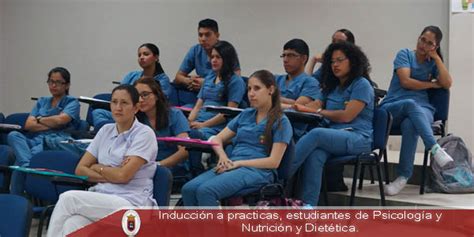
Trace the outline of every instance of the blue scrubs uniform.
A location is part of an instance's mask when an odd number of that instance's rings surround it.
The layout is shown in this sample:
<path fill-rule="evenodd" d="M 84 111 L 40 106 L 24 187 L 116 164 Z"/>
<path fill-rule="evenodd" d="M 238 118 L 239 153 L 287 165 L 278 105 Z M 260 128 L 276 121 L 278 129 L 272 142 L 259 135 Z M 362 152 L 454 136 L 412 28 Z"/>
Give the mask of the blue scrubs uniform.
<path fill-rule="evenodd" d="M 214 206 L 218 205 L 218 200 L 238 194 L 243 195 L 257 190 L 266 184 L 273 182 L 274 174 L 275 170 L 269 169 L 262 169 L 246 167 L 241 167 L 221 174 L 217 174 L 212 170 L 207 171 L 189 182 L 183 186 L 182 193 L 184 204 L 186 206 Z M 256 118 L 257 112 L 253 107 L 245 110 L 230 122 L 227 127 L 237 134 L 233 142 L 234 148 L 230 157 L 231 161 L 256 159 L 270 156 L 264 144 L 264 133 L 267 120 L 266 118 L 256 124 Z M 274 123 L 272 129 L 273 139 L 273 143 L 284 143 L 289 144 L 292 137 L 292 127 L 287 117 L 284 114 L 279 121 Z"/>

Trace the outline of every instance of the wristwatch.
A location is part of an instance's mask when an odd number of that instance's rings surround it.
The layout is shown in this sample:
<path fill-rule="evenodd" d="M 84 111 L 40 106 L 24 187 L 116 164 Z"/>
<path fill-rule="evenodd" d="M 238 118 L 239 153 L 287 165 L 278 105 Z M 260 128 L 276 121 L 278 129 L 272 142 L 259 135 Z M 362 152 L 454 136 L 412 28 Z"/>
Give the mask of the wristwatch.
<path fill-rule="evenodd" d="M 40 123 L 40 121 L 42 117 L 43 116 L 37 116 L 36 119 L 37 123 Z"/>

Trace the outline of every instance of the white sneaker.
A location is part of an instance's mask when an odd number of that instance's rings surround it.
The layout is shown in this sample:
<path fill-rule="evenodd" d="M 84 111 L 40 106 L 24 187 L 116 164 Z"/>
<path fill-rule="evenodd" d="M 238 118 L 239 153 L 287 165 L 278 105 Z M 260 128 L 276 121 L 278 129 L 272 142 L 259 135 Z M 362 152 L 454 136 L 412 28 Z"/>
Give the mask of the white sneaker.
<path fill-rule="evenodd" d="M 398 178 L 393 181 L 389 184 L 384 186 L 384 191 L 386 195 L 391 196 L 396 195 L 405 187 L 407 182 L 407 178 L 403 177 L 404 176 L 399 176 Z"/>
<path fill-rule="evenodd" d="M 434 161 L 437 162 L 440 167 L 443 167 L 450 162 L 453 162 L 453 158 L 442 148 L 437 144 L 435 144 L 431 150 L 432 155 L 433 153 Z"/>

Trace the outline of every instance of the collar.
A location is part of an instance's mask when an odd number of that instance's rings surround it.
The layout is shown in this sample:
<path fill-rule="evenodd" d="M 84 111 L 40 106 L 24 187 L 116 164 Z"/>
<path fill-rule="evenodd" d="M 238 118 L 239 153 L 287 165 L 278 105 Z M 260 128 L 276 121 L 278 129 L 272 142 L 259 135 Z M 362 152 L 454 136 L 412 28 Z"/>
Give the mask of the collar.
<path fill-rule="evenodd" d="M 114 123 L 114 127 L 110 135 L 111 138 L 115 138 L 122 134 L 122 136 L 128 136 L 131 132 L 132 131 L 137 127 L 139 123 L 137 118 L 135 117 L 131 127 L 130 128 L 130 129 L 120 134 L 119 134 L 116 123 Z"/>

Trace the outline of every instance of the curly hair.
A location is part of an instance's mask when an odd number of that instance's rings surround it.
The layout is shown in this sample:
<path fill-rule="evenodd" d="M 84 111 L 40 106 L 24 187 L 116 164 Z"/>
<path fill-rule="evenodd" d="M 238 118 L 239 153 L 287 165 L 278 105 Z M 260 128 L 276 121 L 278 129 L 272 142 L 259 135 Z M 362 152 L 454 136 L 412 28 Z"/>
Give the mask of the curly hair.
<path fill-rule="evenodd" d="M 349 42 L 340 42 L 336 43 L 333 43 L 328 46 L 323 55 L 323 63 L 321 67 L 321 85 L 322 93 L 326 95 L 333 91 L 339 84 L 339 81 L 334 74 L 332 70 L 331 62 L 333 53 L 338 50 L 342 52 L 346 57 L 349 61 L 350 65 L 350 69 L 348 77 L 349 78 L 342 87 L 344 88 L 350 85 L 355 79 L 359 77 L 363 77 L 367 79 L 372 84 L 369 74 L 371 70 L 371 66 L 367 57 L 359 47 Z"/>

